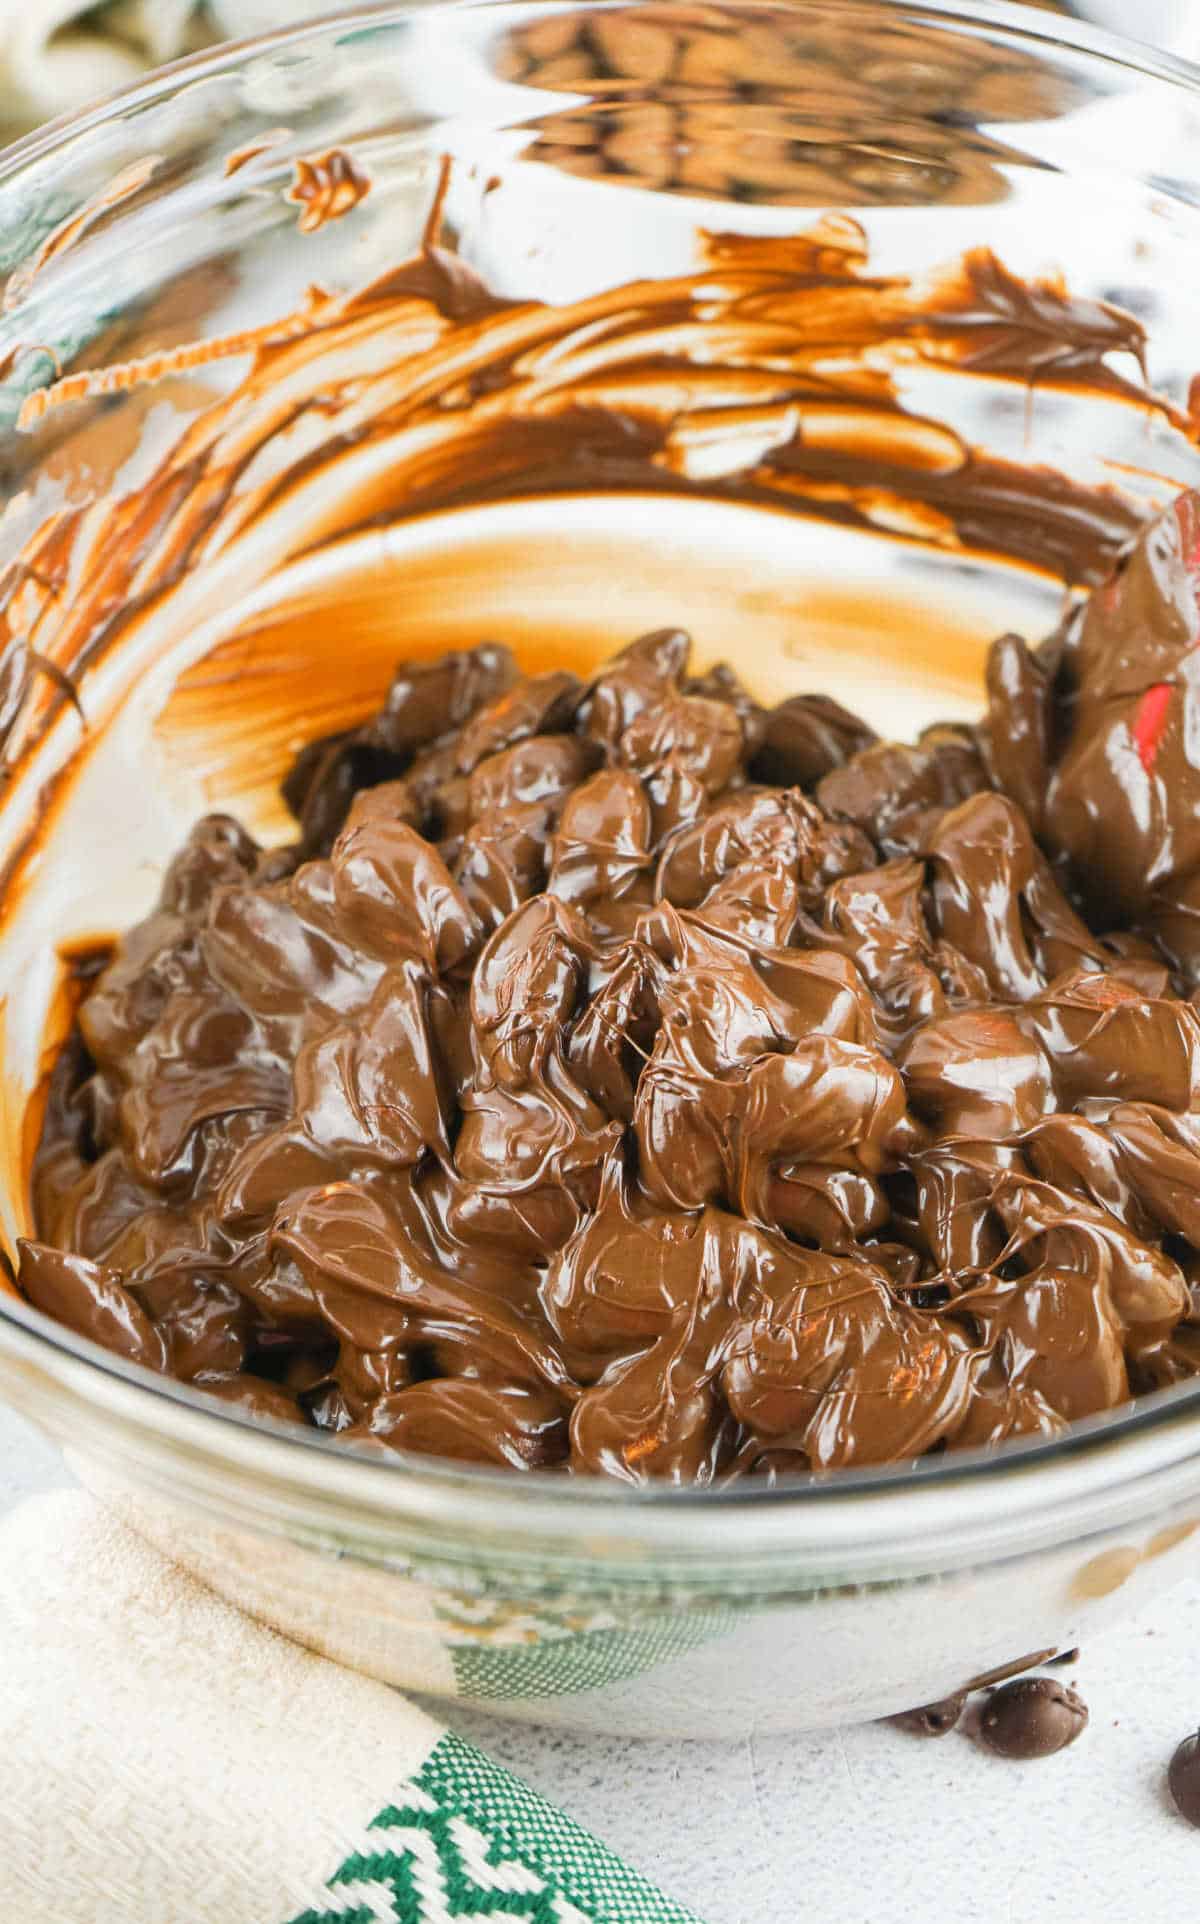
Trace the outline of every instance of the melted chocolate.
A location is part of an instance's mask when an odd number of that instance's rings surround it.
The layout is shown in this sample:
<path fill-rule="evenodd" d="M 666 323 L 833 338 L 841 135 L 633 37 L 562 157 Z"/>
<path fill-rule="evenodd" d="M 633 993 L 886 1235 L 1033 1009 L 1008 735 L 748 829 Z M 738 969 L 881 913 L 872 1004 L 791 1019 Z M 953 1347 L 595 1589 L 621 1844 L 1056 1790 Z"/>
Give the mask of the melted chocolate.
<path fill-rule="evenodd" d="M 33 1183 L 38 1241 L 21 1245 L 19 1287 L 70 1326 L 244 1409 L 391 1446 L 523 1468 L 553 1466 L 687 1482 L 878 1462 L 1042 1432 L 1199 1369 L 1200 1018 L 1185 994 L 1200 974 L 1200 749 L 1194 752 L 1195 506 L 1186 498 L 1052 643 L 996 642 L 985 722 L 889 744 L 818 693 L 763 710 L 728 667 L 690 674 L 688 637 L 672 629 L 641 638 L 586 682 L 561 666 L 527 676 L 494 644 L 400 667 L 379 713 L 306 748 L 284 784 L 295 843 L 265 851 L 231 818 L 202 820 L 170 868 L 157 909 L 84 984 L 76 1034 L 56 1067 Z M 459 501 L 602 487 L 732 496 L 1039 564 L 1071 582 L 1097 582 L 1138 533 L 1141 512 L 1123 494 L 1000 460 L 905 406 L 896 373 L 917 363 L 1169 411 L 1109 370 L 1107 353 L 1143 347 L 1136 321 L 1049 284 L 1027 287 L 981 252 L 925 288 L 869 275 L 861 230 L 840 218 L 797 237 L 709 236 L 703 272 L 604 292 L 560 309 L 497 300 L 431 233 L 422 256 L 354 295 L 324 294 L 271 326 L 64 379 L 28 399 L 23 420 L 234 352 L 257 356 L 247 379 L 194 423 L 140 492 L 48 522 L 4 584 L 0 716 L 14 767 L 111 642 L 211 567 L 239 585 L 364 523 Z M 327 158 L 298 201 L 331 219 L 367 184 Z"/>
<path fill-rule="evenodd" d="M 1149 769 L 1135 736 L 1148 679 L 1185 707 L 1195 616 L 1190 500 L 1148 531 L 1064 640 L 1037 656 L 1007 636 L 991 652 L 989 714 L 980 729 L 934 728 L 914 747 L 878 743 L 851 715 L 812 696 L 763 712 L 727 668 L 690 679 L 687 636 L 670 630 L 642 637 L 586 684 L 565 670 L 527 676 L 495 645 L 400 668 L 380 712 L 361 728 L 306 749 L 286 786 L 298 840 L 266 854 L 230 819 L 203 820 L 170 869 L 158 907 L 86 987 L 75 1042 L 59 1062 L 34 1179 L 40 1242 L 22 1245 L 19 1284 L 30 1300 L 137 1361 L 172 1372 L 246 1408 L 380 1443 L 524 1468 L 553 1465 L 683 1482 L 876 1462 L 1060 1428 L 1200 1364 L 1192 1285 L 1200 1242 L 1200 1021 L 1161 937 L 1163 887 L 1187 888 L 1195 851 L 1187 715 L 1163 729 L 1156 869 L 1142 816 L 1133 850 L 1115 768 Z M 1096 897 L 1146 912 L 1116 934 L 1082 918 L 1051 858 L 1085 905 Z M 1046 847 L 1033 832 L 1046 793 Z"/>

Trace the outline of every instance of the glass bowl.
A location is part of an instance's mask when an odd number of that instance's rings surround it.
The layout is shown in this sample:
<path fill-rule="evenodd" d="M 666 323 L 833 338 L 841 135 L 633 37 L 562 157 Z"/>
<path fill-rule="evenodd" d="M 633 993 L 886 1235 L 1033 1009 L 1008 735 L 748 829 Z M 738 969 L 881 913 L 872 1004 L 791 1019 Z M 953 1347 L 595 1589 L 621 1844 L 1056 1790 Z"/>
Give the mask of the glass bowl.
<path fill-rule="evenodd" d="M 8 729 L 0 841 L 6 891 L 0 937 L 0 1215 L 6 1247 L 29 1228 L 28 1167 L 48 1062 L 70 1019 L 69 961 L 147 909 L 167 855 L 204 808 L 230 806 L 267 838 L 285 834 L 276 782 L 300 743 L 367 714 L 399 656 L 500 632 L 528 662 L 595 663 L 634 634 L 668 622 L 692 627 L 701 661 L 729 656 L 764 696 L 824 687 L 896 733 L 979 710 L 985 644 L 1006 625 L 1040 635 L 1143 510 L 1200 476 L 1189 406 L 1200 283 L 1200 85 L 1193 69 L 1033 8 L 894 3 L 556 6 L 373 8 L 196 58 L 15 148 L 0 165 L 0 450 L 8 501 L 0 526 L 7 633 L 0 710 Z M 214 1587 L 311 1646 L 394 1683 L 583 1728 L 664 1735 L 787 1729 L 874 1717 L 944 1696 L 981 1674 L 1072 1643 L 1189 1567 L 1200 1535 L 1200 1385 L 1152 1394 L 1057 1439 L 770 1487 L 642 1488 L 369 1454 L 238 1415 L 101 1351 L 0 1289 L 0 1391 L 63 1444 L 82 1479 Z M 337 410 L 307 376 L 243 445 L 249 379 L 296 368 L 288 353 L 316 327 L 358 321 L 355 402 L 398 366 L 402 402 L 422 338 L 364 320 L 400 259 L 452 232 L 463 255 L 546 340 L 613 288 L 695 273 L 707 235 L 797 236 L 868 262 L 881 294 L 984 247 L 1020 276 L 1060 274 L 1076 297 L 1130 309 L 1146 328 L 1145 370 L 1111 352 L 1087 369 L 889 362 L 909 413 L 991 449 L 1014 472 L 1052 469 L 1070 484 L 1053 513 L 1008 507 L 969 542 L 903 494 L 831 465 L 790 504 L 721 487 L 730 470 L 702 455 L 691 490 L 510 462 L 502 486 L 471 486 L 454 437 L 441 461 L 347 434 L 336 474 L 314 452 Z M 218 407 L 238 483 L 263 489 L 237 526 L 212 529 L 203 460 Z M 74 676 L 85 724 L 52 669 Z"/>

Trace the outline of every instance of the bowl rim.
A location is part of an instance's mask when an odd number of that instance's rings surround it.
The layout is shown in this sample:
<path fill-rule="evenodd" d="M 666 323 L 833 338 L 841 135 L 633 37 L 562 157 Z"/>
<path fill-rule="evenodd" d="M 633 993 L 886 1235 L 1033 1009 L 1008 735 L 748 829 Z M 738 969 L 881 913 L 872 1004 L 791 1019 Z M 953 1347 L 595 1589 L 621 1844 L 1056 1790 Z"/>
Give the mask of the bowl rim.
<path fill-rule="evenodd" d="M 0 150 L 0 186 L 72 139 L 172 92 L 180 84 L 241 64 L 247 54 L 286 47 L 336 31 L 339 37 L 381 24 L 433 12 L 480 15 L 511 10 L 522 0 L 369 0 L 364 4 L 312 16 L 295 23 L 244 38 L 224 41 L 185 55 L 80 107 L 40 124 Z M 1006 30 L 1026 40 L 1077 53 L 1200 93 L 1200 63 L 1118 32 L 1016 0 L 840 0 L 843 8 L 857 8 L 865 14 L 885 7 L 910 22 L 941 22 L 970 34 L 988 26 Z M 635 0 L 527 0 L 531 12 L 615 10 L 637 4 Z M 781 0 L 728 0 L 734 8 L 780 11 Z M 782 0 L 784 10 L 820 9 L 822 0 Z"/>
<path fill-rule="evenodd" d="M 136 1438 L 140 1468 L 207 1504 L 275 1529 L 288 1518 L 352 1548 L 422 1545 L 439 1560 L 529 1563 L 576 1560 L 586 1566 L 640 1565 L 645 1577 L 669 1569 L 682 1575 L 777 1577 L 833 1569 L 841 1582 L 923 1572 L 1087 1537 L 1120 1521 L 1136 1526 L 1159 1515 L 1165 1498 L 1200 1498 L 1200 1383 L 1184 1383 L 1151 1393 L 1117 1411 L 1081 1420 L 1059 1435 L 902 1463 L 801 1477 L 771 1486 L 745 1478 L 713 1487 L 626 1483 L 593 1474 L 527 1473 L 336 1441 L 312 1430 L 248 1416 L 178 1381 L 122 1359 L 16 1298 L 0 1295 L 0 1389 L 19 1411 L 38 1421 L 50 1395 L 58 1406 L 51 1430 L 87 1458 L 91 1441 L 111 1461 L 114 1432 L 124 1457 Z M 254 1498 L 246 1505 L 237 1478 L 252 1478 Z"/>
<path fill-rule="evenodd" d="M 300 1492 L 361 1505 L 380 1518 L 426 1513 L 447 1524 L 492 1530 L 510 1508 L 517 1529 L 539 1511 L 547 1524 L 615 1525 L 633 1542 L 659 1543 L 664 1527 L 673 1549 L 687 1557 L 698 1504 L 713 1518 L 713 1530 L 781 1551 L 797 1543 L 775 1529 L 782 1510 L 792 1522 L 811 1520 L 803 1533 L 810 1548 L 825 1540 L 829 1523 L 840 1510 L 863 1526 L 884 1505 L 875 1533 L 881 1541 L 896 1531 L 899 1497 L 966 1516 L 986 1491 L 998 1509 L 1046 1512 L 1083 1490 L 1110 1490 L 1157 1469 L 1200 1460 L 1200 1378 L 1144 1394 L 1115 1409 L 1076 1422 L 1055 1437 L 1014 1440 L 998 1449 L 955 1452 L 889 1465 L 797 1477 L 772 1485 L 744 1479 L 714 1487 L 630 1484 L 611 1478 L 512 1471 L 348 1444 L 309 1430 L 248 1416 L 187 1385 L 120 1358 L 0 1288 L 0 1356 L 16 1367 L 13 1375 L 0 1366 L 0 1387 L 12 1387 L 23 1370 L 53 1384 L 76 1407 L 103 1401 L 105 1412 L 147 1435 L 182 1443 L 197 1461 L 262 1470 Z M 0 188 L 6 188 L 72 142 L 207 75 L 236 68 L 250 56 L 433 12 L 483 15 L 513 12 L 513 0 L 379 0 L 187 55 L 73 113 L 46 123 L 0 152 Z M 883 11 L 976 35 L 990 27 L 1049 49 L 1059 49 L 1200 95 L 1200 65 L 1100 27 L 1006 0 L 846 0 L 865 14 Z M 537 12 L 619 9 L 631 0 L 546 0 Z M 779 12 L 779 0 L 731 0 L 736 8 Z M 792 0 L 797 13 L 820 0 Z M 697 1546 L 698 1562 L 718 1546 Z"/>

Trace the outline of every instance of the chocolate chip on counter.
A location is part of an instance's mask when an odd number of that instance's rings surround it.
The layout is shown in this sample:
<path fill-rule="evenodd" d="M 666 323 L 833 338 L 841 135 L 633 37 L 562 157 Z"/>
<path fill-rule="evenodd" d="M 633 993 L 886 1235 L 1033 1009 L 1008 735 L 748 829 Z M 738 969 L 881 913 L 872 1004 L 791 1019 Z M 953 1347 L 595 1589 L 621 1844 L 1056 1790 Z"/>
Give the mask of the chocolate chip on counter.
<path fill-rule="evenodd" d="M 956 1728 L 960 1721 L 966 1702 L 966 1693 L 961 1693 L 943 1700 L 897 1714 L 889 1720 L 895 1727 L 920 1737 L 941 1737 Z"/>
<path fill-rule="evenodd" d="M 1040 1678 L 1020 1678 L 994 1691 L 979 1720 L 979 1739 L 993 1752 L 1019 1761 L 1052 1755 L 1076 1740 L 1088 1723 L 1088 1711 L 1080 1696 L 1057 1679 Z M 1200 1813 L 1200 1770 L 1198 1766 L 1196 1796 Z"/>
<path fill-rule="evenodd" d="M 1177 1747 L 1168 1765 L 1168 1785 L 1174 1802 L 1182 1817 L 1191 1825 L 1200 1828 L 1200 1731 L 1183 1740 Z"/>

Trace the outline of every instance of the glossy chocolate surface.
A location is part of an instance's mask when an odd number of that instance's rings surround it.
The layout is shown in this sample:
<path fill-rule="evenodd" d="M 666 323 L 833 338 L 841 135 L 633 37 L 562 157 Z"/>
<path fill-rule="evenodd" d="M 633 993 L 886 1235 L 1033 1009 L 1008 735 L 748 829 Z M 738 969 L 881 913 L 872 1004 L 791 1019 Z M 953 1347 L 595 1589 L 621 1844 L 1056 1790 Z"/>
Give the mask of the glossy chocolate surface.
<path fill-rule="evenodd" d="M 82 987 L 77 1030 L 55 1073 L 33 1181 L 38 1241 L 22 1245 L 18 1284 L 31 1301 L 123 1354 L 253 1411 L 396 1447 L 494 1463 L 687 1482 L 884 1462 L 1063 1426 L 1200 1368 L 1193 1285 L 1200 1234 L 1200 1022 L 1189 996 L 1200 973 L 1195 503 L 1148 526 L 1128 496 L 999 459 L 905 405 L 893 376 L 912 361 L 1150 405 L 1104 358 L 1143 343 L 1128 314 L 1017 280 L 982 252 L 923 288 L 871 275 L 860 231 L 844 218 L 786 239 L 712 235 L 697 274 L 610 291 L 560 309 L 500 301 L 440 245 L 353 296 L 325 296 L 263 338 L 245 384 L 206 414 L 112 525 L 70 516 L 37 540 L 7 610 L 13 718 L 40 651 L 81 671 L 173 586 L 393 516 L 465 500 L 628 488 L 722 497 L 1011 557 L 1080 585 L 1119 571 L 1042 646 L 1006 634 L 992 648 L 984 722 L 929 728 L 914 745 L 886 742 L 817 690 L 764 709 L 728 667 L 692 673 L 685 634 L 649 634 L 585 677 L 563 662 L 529 674 L 493 642 L 401 664 L 379 712 L 305 748 L 284 785 L 295 841 L 264 849 L 232 818 L 203 819 L 169 870 L 158 907 Z M 79 397 L 61 386 L 33 397 L 39 412 Z"/>
<path fill-rule="evenodd" d="M 986 723 L 934 729 L 912 748 L 882 742 L 817 696 L 764 712 L 728 670 L 690 678 L 688 638 L 670 630 L 639 639 L 587 684 L 565 670 L 523 677 L 498 645 L 401 667 L 376 718 L 301 755 L 286 790 L 300 828 L 293 848 L 264 852 L 229 818 L 203 820 L 169 872 L 159 906 L 86 991 L 74 1045 L 59 1064 L 35 1180 L 41 1245 L 24 1248 L 19 1283 L 30 1299 L 129 1356 L 261 1409 L 393 1445 L 479 1460 L 688 1481 L 878 1462 L 1061 1427 L 1197 1366 L 1191 1278 L 1200 1237 L 1200 1020 L 1186 993 L 1187 953 L 1164 948 L 1156 921 L 1102 933 L 1071 903 L 1051 856 L 1088 878 L 1088 854 L 1057 828 L 1093 727 L 1089 680 L 1098 625 L 1132 677 L 1124 724 L 1102 703 L 1106 739 L 1134 732 L 1143 699 L 1129 622 L 1142 622 L 1145 574 L 1184 604 L 1186 502 L 1148 532 L 1062 645 L 1035 656 L 1010 636 L 994 645 Z M 1120 810 L 1098 798 L 1110 863 L 1124 859 Z M 1181 774 L 1170 790 L 1186 852 L 1190 792 Z M 1046 849 L 1027 817 L 1049 792 Z"/>

